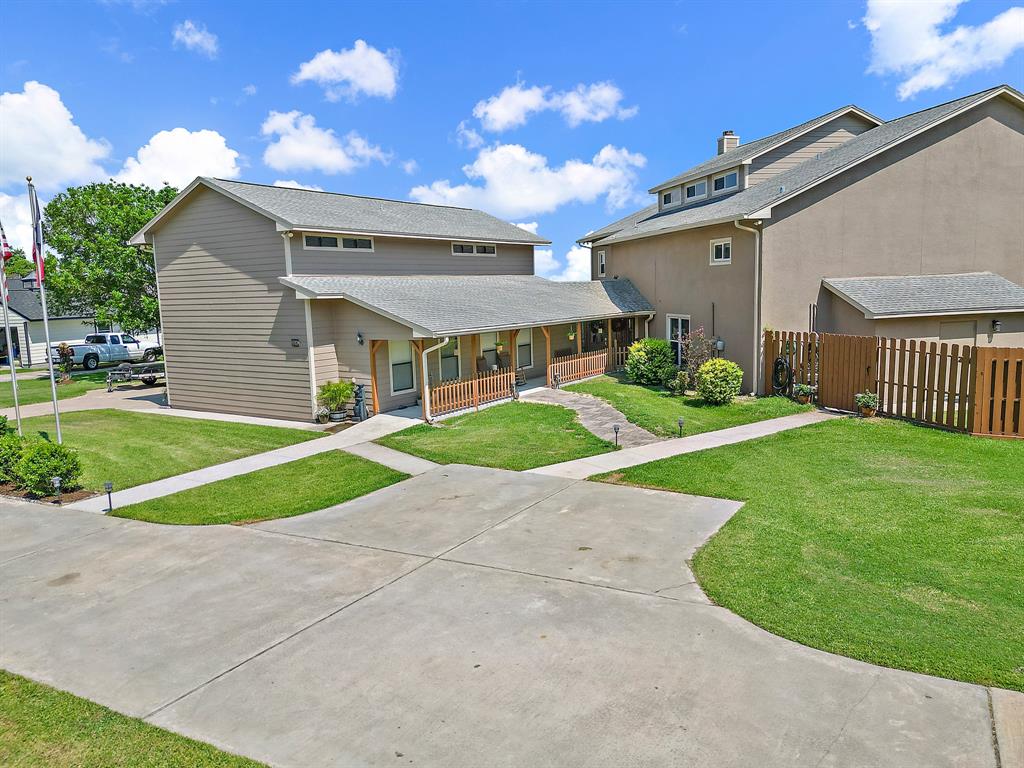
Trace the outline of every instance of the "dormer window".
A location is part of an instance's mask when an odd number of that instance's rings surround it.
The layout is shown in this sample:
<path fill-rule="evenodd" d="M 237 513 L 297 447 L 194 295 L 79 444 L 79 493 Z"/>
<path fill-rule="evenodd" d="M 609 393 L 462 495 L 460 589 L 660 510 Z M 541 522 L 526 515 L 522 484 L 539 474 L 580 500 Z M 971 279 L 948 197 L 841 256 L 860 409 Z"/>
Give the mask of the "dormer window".
<path fill-rule="evenodd" d="M 452 242 L 452 255 L 469 255 L 496 256 L 496 246 L 485 244 L 464 243 Z"/>
<path fill-rule="evenodd" d="M 707 193 L 707 180 L 702 180 L 685 186 L 684 192 L 685 202 L 691 202 L 706 197 Z"/>
<path fill-rule="evenodd" d="M 738 187 L 738 171 L 732 171 L 713 177 L 713 194 L 719 194 L 733 190 Z"/>
<path fill-rule="evenodd" d="M 672 202 L 672 192 L 667 192 L 663 194 L 663 205 L 670 205 Z"/>

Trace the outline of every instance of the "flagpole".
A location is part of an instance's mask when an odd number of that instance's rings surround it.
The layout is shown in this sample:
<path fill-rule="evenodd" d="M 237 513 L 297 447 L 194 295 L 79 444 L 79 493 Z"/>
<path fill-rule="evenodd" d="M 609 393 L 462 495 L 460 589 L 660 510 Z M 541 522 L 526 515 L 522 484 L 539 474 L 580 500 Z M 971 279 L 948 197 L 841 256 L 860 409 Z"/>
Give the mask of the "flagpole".
<path fill-rule="evenodd" d="M 4 263 L 5 259 L 0 259 L 0 281 L 2 285 L 0 292 L 2 299 L 7 349 L 7 353 L 11 371 L 14 405 L 18 434 L 23 436 L 17 385 L 17 376 L 15 367 L 8 308 L 6 268 Z"/>
<path fill-rule="evenodd" d="M 42 227 L 42 216 L 31 177 L 27 178 L 33 226 L 34 244 L 33 249 L 35 262 L 37 282 L 41 299 L 47 360 L 56 428 L 57 443 L 62 445 L 62 436 L 56 382 L 53 365 L 53 352 L 51 346 L 48 324 L 48 316 L 44 278 L 44 261 Z"/>

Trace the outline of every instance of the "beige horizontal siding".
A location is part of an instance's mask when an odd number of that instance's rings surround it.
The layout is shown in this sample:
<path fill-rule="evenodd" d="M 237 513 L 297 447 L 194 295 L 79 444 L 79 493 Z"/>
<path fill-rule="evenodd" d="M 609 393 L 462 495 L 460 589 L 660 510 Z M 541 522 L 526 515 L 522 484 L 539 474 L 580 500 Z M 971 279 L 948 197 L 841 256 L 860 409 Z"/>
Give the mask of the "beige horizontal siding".
<path fill-rule="evenodd" d="M 277 281 L 285 272 L 284 244 L 273 222 L 215 192 L 199 186 L 155 231 L 155 246 L 170 397 L 173 407 L 309 420 L 312 411 L 303 304 Z M 290 340 L 299 339 L 299 347 L 293 347 Z"/>
<path fill-rule="evenodd" d="M 818 127 L 797 138 L 787 142 L 753 160 L 747 173 L 748 186 L 765 181 L 776 175 L 841 144 L 873 127 L 873 124 L 853 114 L 841 116 Z"/>

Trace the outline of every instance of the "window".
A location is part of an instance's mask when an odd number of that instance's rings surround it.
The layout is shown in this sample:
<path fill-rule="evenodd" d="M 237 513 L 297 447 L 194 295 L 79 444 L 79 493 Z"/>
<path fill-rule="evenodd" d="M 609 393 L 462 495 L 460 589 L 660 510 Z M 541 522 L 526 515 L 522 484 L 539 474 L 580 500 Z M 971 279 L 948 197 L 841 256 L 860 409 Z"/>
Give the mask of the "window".
<path fill-rule="evenodd" d="M 690 329 L 690 319 L 688 315 L 670 315 L 666 315 L 666 336 L 672 347 L 673 353 L 677 367 L 683 367 L 684 360 L 683 355 L 683 341 Z"/>
<path fill-rule="evenodd" d="M 527 328 L 520 331 L 517 337 L 517 366 L 520 368 L 533 368 L 533 350 L 532 337 L 533 333 L 532 329 Z"/>
<path fill-rule="evenodd" d="M 498 365 L 497 342 L 499 335 L 495 332 L 479 334 L 481 355 L 485 359 L 487 366 L 494 366 Z"/>
<path fill-rule="evenodd" d="M 672 202 L 672 192 L 667 192 L 663 194 L 663 205 L 670 205 Z"/>
<path fill-rule="evenodd" d="M 492 256 L 496 255 L 496 246 L 492 245 L 467 243 L 458 243 L 452 242 L 452 253 L 457 254 L 470 255 L 474 254 L 479 255 L 487 255 Z"/>
<path fill-rule="evenodd" d="M 706 180 L 702 180 L 686 186 L 684 190 L 685 201 L 688 202 L 706 197 L 707 193 L 707 184 Z"/>
<path fill-rule="evenodd" d="M 120 337 L 117 335 L 112 335 L 108 338 L 110 338 L 110 344 L 114 344 L 118 345 L 121 344 Z"/>
<path fill-rule="evenodd" d="M 127 344 L 131 344 L 138 343 L 137 339 L 132 336 L 127 334 L 122 334 L 122 343 Z"/>
<path fill-rule="evenodd" d="M 722 238 L 720 239 L 712 239 L 710 242 L 710 262 L 712 265 L 731 264 L 731 238 Z"/>
<path fill-rule="evenodd" d="M 304 248 L 330 248 L 335 249 L 339 247 L 338 238 L 333 236 L 325 236 L 305 235 L 304 240 Z"/>
<path fill-rule="evenodd" d="M 597 252 L 597 271 L 599 277 L 604 277 L 606 274 L 606 255 L 604 250 L 602 250 Z"/>
<path fill-rule="evenodd" d="M 90 335 L 85 337 L 84 344 L 101 344 L 106 343 L 106 338 L 102 335 Z"/>
<path fill-rule="evenodd" d="M 414 390 L 416 385 L 412 345 L 407 341 L 389 341 L 388 346 L 391 377 L 392 394 L 397 394 Z"/>
<path fill-rule="evenodd" d="M 459 379 L 461 375 L 461 369 L 459 343 L 458 337 L 449 341 L 440 351 L 440 367 L 441 379 L 444 381 L 450 381 Z"/>
<path fill-rule="evenodd" d="M 373 244 L 372 239 L 366 238 L 342 238 L 342 247 L 346 249 L 373 250 Z"/>
<path fill-rule="evenodd" d="M 722 193 L 734 189 L 738 187 L 738 171 L 732 171 L 727 173 L 714 177 L 713 182 L 713 190 L 715 194 Z"/>

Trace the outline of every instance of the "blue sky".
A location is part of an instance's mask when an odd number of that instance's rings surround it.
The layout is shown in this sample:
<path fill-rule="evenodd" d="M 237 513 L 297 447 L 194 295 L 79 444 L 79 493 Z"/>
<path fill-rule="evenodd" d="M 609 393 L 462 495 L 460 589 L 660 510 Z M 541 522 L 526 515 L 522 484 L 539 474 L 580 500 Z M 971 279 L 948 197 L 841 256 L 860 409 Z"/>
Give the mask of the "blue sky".
<path fill-rule="evenodd" d="M 480 207 L 506 219 L 535 224 L 554 245 L 537 259 L 540 270 L 551 276 L 586 278 L 574 239 L 649 202 L 645 189 L 714 154 L 716 137 L 727 128 L 749 141 L 851 102 L 887 119 L 999 83 L 1024 83 L 1024 9 L 1007 2 L 941 0 L 801 3 L 412 3 L 8 2 L 0 10 L 5 42 L 0 74 L 0 215 L 14 245 L 26 240 L 23 176 L 32 172 L 45 199 L 70 184 L 105 178 L 182 185 L 199 172 L 265 183 L 293 182 L 334 191 Z"/>

